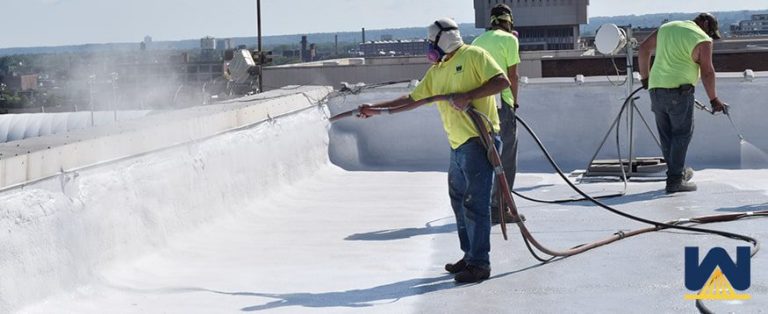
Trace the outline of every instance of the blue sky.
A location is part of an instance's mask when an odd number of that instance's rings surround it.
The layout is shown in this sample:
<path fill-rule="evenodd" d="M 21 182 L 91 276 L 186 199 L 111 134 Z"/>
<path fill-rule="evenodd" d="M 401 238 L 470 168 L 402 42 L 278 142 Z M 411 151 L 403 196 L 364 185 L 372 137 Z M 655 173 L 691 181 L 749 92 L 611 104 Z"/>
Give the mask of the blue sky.
<path fill-rule="evenodd" d="M 208 35 L 216 37 L 229 37 L 252 36 L 256 35 L 255 0 L 68 0 L 0 0 L 0 31 L 0 48 L 115 42 L 140 42 L 146 34 L 155 40 L 197 39 Z M 263 35 L 275 35 L 320 32 L 355 31 L 363 27 L 370 29 L 392 28 L 425 25 L 436 17 L 449 16 L 460 22 L 474 22 L 473 0 L 262 0 Z M 768 0 L 630 0 L 590 0 L 589 17 L 655 13 L 768 9 Z"/>

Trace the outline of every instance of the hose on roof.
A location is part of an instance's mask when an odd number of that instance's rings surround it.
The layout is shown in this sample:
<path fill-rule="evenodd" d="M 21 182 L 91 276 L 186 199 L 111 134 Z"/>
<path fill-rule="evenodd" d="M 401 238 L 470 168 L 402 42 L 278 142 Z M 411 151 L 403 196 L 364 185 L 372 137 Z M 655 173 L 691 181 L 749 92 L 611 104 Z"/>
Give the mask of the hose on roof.
<path fill-rule="evenodd" d="M 709 234 L 747 242 L 752 245 L 751 258 L 759 251 L 759 242 L 754 237 L 731 232 L 701 228 L 696 226 L 713 223 L 728 222 L 749 218 L 768 217 L 768 210 L 743 213 L 692 217 L 663 222 L 656 221 L 636 216 L 614 208 L 598 200 L 598 198 L 615 197 L 620 195 L 609 195 L 598 197 L 594 197 L 587 194 L 570 181 L 532 129 L 520 116 L 516 114 L 516 119 L 526 130 L 530 134 L 553 168 L 569 187 L 583 197 L 579 199 L 548 201 L 534 200 L 515 193 L 515 195 L 534 201 L 549 203 L 562 203 L 586 200 L 612 213 L 628 219 L 651 225 L 647 227 L 628 231 L 619 230 L 610 236 L 594 242 L 581 244 L 567 249 L 551 249 L 545 246 L 535 238 L 525 224 L 514 201 L 503 170 L 500 154 L 493 143 L 493 132 L 486 127 L 486 122 L 491 122 L 488 117 L 471 107 L 466 112 L 479 132 L 481 141 L 487 150 L 487 157 L 494 169 L 496 179 L 500 185 L 499 189 L 502 199 L 502 203 L 499 207 L 501 220 L 500 226 L 504 239 L 508 240 L 504 211 L 508 211 L 514 217 L 524 242 L 532 256 L 541 262 L 546 263 L 558 258 L 570 257 L 624 239 L 646 233 L 671 229 L 681 230 L 701 234 Z M 357 109 L 334 116 L 329 120 L 334 121 L 347 117 L 353 117 L 358 114 Z M 699 300 L 695 300 L 695 306 L 702 313 L 713 313 Z M 634 94 L 642 89 L 637 89 L 628 97 L 626 101 L 630 100 Z M 621 166 L 625 185 L 626 190 L 626 174 Z M 541 258 L 539 252 L 550 256 Z M 617 150 L 619 145 L 617 131 Z M 397 109 L 388 108 L 381 110 Z"/>
<path fill-rule="evenodd" d="M 500 185 L 499 191 L 503 199 L 503 204 L 499 207 L 501 211 L 508 210 L 515 219 L 527 248 L 534 258 L 544 263 L 551 261 L 557 258 L 563 258 L 583 253 L 592 249 L 631 237 L 645 233 L 670 229 L 675 229 L 698 233 L 710 234 L 747 242 L 752 245 L 751 258 L 759 251 L 759 243 L 755 238 L 745 235 L 730 232 L 693 227 L 704 224 L 735 221 L 746 218 L 768 217 L 768 210 L 743 213 L 693 217 L 664 222 L 660 222 L 629 214 L 614 208 L 585 193 L 568 179 L 531 128 L 520 116 L 516 116 L 517 120 L 533 138 L 553 168 L 566 183 L 570 187 L 585 199 L 610 212 L 628 219 L 652 225 L 644 228 L 628 231 L 618 231 L 609 237 L 590 243 L 586 243 L 563 250 L 555 250 L 546 247 L 535 239 L 523 220 L 519 219 L 520 215 L 510 192 L 501 163 L 501 158 L 492 141 L 493 134 L 487 128 L 484 122 L 488 118 L 473 108 L 466 112 L 480 132 L 482 141 L 488 152 L 488 158 L 495 170 L 496 178 Z M 706 307 L 701 300 L 696 300 L 695 304 L 697 309 L 702 313 L 712 313 Z M 506 241 L 507 237 L 503 212 L 499 216 L 502 220 L 501 225 L 502 233 Z M 540 252 L 550 256 L 542 257 L 538 255 L 534 248 Z"/>

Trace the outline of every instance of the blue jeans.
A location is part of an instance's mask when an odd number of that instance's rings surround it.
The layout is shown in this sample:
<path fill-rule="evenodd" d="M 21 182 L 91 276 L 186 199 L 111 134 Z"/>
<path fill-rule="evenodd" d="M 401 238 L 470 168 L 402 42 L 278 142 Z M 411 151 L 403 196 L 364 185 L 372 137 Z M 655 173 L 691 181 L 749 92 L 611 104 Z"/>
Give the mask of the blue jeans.
<path fill-rule="evenodd" d="M 694 128 L 693 118 L 694 102 L 694 87 L 690 85 L 686 85 L 675 89 L 666 89 L 658 88 L 650 90 L 652 109 L 655 115 L 663 155 L 667 163 L 668 169 L 667 174 L 668 180 L 676 180 L 682 178 L 685 165 L 685 161 L 688 147 L 692 137 Z"/>
<path fill-rule="evenodd" d="M 465 253 L 463 259 L 469 264 L 489 269 L 490 235 L 491 224 L 490 217 L 490 208 L 491 190 L 494 178 L 493 168 L 487 158 L 487 153 L 479 138 L 472 138 L 451 152 L 450 164 L 448 173 L 449 196 L 456 219 L 457 227 L 461 250 Z M 496 136 L 495 143 L 497 149 L 501 144 L 501 140 Z"/>

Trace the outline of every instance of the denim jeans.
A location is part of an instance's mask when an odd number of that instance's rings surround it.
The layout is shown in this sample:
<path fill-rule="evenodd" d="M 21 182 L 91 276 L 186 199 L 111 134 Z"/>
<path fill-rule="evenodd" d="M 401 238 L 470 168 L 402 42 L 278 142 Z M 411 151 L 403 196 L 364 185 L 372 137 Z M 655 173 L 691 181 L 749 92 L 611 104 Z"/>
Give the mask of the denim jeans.
<path fill-rule="evenodd" d="M 668 180 L 675 180 L 682 178 L 685 165 L 685 161 L 688 147 L 692 137 L 694 128 L 693 118 L 694 102 L 694 90 L 693 86 L 688 85 L 675 89 L 664 89 L 658 88 L 650 90 L 652 109 L 655 115 L 663 155 L 667 163 L 668 169 L 667 174 Z"/>
<path fill-rule="evenodd" d="M 518 144 L 516 118 L 516 111 L 508 104 L 502 101 L 502 107 L 498 109 L 501 125 L 501 130 L 499 134 L 503 143 L 500 152 L 503 168 L 509 188 L 513 189 L 516 174 L 517 158 L 517 148 Z M 500 182 L 495 182 L 492 193 L 493 197 L 491 203 L 493 208 L 498 208 L 499 198 L 498 190 L 500 187 Z"/>
<path fill-rule="evenodd" d="M 489 253 L 490 249 L 490 231 L 491 227 L 490 212 L 490 201 L 494 175 L 493 167 L 488 160 L 486 150 L 478 137 L 470 139 L 459 147 L 451 151 L 451 155 L 448 176 L 449 194 L 456 221 L 461 250 L 465 253 L 463 258 L 468 264 L 486 268 L 490 267 Z M 496 136 L 495 143 L 497 149 L 501 144 L 501 140 Z"/>

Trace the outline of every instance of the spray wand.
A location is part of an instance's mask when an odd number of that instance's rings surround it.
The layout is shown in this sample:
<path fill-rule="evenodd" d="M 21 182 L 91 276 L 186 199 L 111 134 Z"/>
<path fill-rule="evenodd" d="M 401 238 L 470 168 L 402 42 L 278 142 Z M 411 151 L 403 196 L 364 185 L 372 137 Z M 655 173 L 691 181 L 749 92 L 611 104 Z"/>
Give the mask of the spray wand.
<path fill-rule="evenodd" d="M 741 143 L 745 142 L 744 136 L 742 134 L 736 126 L 731 117 L 729 113 L 730 106 L 726 104 L 723 104 L 724 107 L 723 112 L 728 119 L 733 128 L 736 132 L 739 138 Z M 713 109 L 706 106 L 697 100 L 694 100 L 696 108 L 708 112 L 713 115 L 717 114 L 716 113 Z"/>

